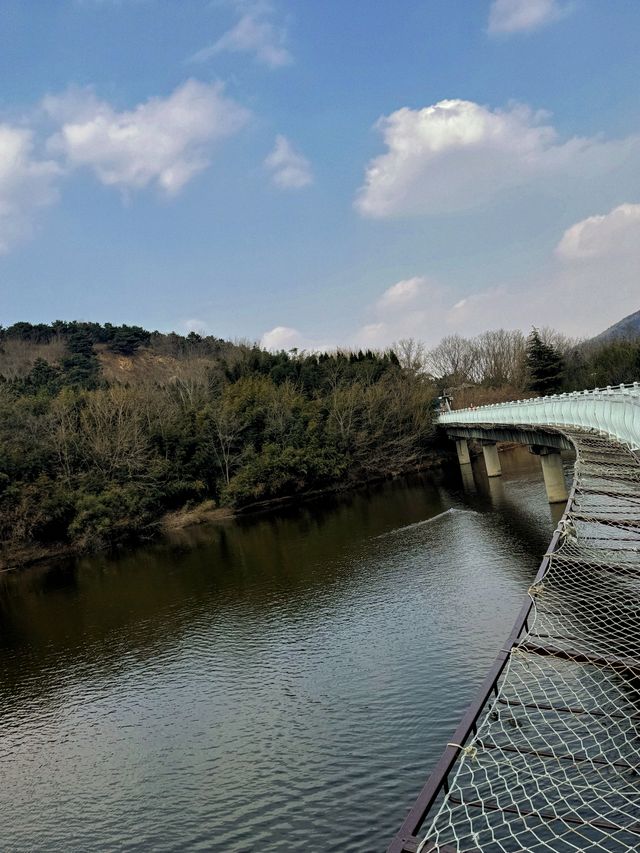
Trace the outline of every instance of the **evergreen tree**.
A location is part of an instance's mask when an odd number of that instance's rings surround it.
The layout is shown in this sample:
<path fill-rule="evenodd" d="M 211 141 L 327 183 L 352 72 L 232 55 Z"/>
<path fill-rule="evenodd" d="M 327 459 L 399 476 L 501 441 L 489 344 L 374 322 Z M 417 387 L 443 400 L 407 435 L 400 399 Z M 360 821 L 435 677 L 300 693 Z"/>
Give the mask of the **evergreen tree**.
<path fill-rule="evenodd" d="M 97 387 L 99 379 L 99 364 L 93 348 L 90 332 L 76 325 L 66 339 L 68 354 L 63 357 L 61 361 L 65 384 L 72 386 L 91 389 Z"/>
<path fill-rule="evenodd" d="M 534 326 L 528 337 L 526 351 L 527 370 L 529 379 L 528 384 L 529 389 L 544 395 L 556 393 L 561 389 L 563 378 L 564 364 L 562 355 L 556 348 L 542 340 L 538 331 Z"/>
<path fill-rule="evenodd" d="M 131 326 L 123 325 L 119 327 L 113 327 L 110 331 L 112 336 L 108 344 L 109 349 L 113 352 L 123 355 L 130 356 L 134 354 L 142 344 L 147 344 L 150 338 L 150 333 L 138 326 Z M 186 339 L 191 340 L 191 335 Z M 200 340 L 199 335 L 196 339 Z"/>

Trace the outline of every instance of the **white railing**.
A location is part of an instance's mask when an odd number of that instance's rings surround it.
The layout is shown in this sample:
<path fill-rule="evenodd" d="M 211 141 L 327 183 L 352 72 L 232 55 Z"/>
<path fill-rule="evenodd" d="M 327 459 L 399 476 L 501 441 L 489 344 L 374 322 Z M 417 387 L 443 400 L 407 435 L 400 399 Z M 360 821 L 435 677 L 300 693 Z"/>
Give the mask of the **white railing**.
<path fill-rule="evenodd" d="M 462 409 L 441 413 L 438 417 L 438 423 L 443 425 L 488 424 L 568 426 L 594 429 L 601 433 L 609 435 L 636 450 L 640 449 L 640 383 L 636 382 L 629 385 L 612 386 L 602 389 L 596 389 Z"/>

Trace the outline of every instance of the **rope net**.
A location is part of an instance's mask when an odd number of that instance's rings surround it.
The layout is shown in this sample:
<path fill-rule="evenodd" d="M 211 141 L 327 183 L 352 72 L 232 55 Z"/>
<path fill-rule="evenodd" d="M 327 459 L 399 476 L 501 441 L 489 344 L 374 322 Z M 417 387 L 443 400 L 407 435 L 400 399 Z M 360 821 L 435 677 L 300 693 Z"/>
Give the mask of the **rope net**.
<path fill-rule="evenodd" d="M 573 440 L 577 453 L 573 498 L 562 521 L 557 549 L 550 554 L 547 572 L 529 591 L 533 604 L 526 633 L 520 635 L 474 736 L 461 751 L 447 790 L 418 850 L 446 853 L 490 853 L 523 851 L 637 853 L 640 843 L 640 458 L 626 447 L 600 435 L 562 427 L 562 432 Z"/>

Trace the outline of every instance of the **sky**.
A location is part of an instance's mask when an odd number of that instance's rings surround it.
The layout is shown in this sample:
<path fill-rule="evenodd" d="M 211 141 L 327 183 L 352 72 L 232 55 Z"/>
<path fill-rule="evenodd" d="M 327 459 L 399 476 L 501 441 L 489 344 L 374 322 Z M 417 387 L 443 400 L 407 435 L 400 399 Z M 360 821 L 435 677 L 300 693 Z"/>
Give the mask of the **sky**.
<path fill-rule="evenodd" d="M 383 347 L 410 336 L 432 345 L 448 334 L 474 335 L 488 329 L 551 326 L 571 336 L 590 336 L 640 307 L 640 3 L 633 0 L 140 0 L 3 0 L 0 37 L 0 324 L 79 319 L 260 341 L 268 348 Z"/>

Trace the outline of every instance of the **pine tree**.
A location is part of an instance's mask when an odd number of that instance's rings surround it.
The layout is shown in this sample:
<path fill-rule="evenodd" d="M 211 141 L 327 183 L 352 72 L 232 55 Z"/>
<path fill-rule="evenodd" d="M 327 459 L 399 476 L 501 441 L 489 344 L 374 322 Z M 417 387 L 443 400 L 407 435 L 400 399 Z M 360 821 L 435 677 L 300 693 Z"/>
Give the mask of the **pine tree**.
<path fill-rule="evenodd" d="M 526 357 L 529 380 L 528 385 L 529 389 L 544 395 L 551 394 L 558 392 L 562 385 L 564 366 L 563 358 L 560 352 L 553 346 L 544 342 L 541 338 L 538 330 L 534 327 L 527 338 Z"/>

